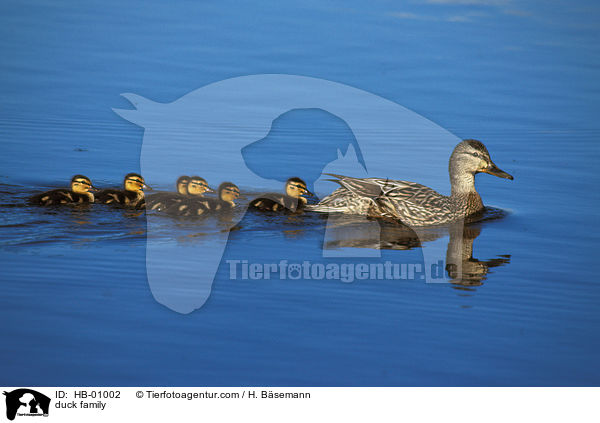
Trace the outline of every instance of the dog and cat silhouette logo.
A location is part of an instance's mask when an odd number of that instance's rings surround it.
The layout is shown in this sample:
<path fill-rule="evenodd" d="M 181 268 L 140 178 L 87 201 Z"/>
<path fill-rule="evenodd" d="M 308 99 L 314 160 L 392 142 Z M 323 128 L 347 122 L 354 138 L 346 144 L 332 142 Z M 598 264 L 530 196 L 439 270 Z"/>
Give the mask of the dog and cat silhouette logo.
<path fill-rule="evenodd" d="M 6 415 L 9 420 L 14 420 L 17 414 L 20 416 L 48 416 L 51 399 L 45 395 L 32 389 L 17 389 L 10 392 L 3 391 L 6 398 Z"/>

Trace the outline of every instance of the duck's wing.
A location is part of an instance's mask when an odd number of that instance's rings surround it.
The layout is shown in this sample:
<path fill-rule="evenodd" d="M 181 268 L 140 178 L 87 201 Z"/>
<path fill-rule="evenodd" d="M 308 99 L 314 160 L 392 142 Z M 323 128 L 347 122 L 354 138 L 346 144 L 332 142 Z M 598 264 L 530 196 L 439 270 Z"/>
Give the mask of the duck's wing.
<path fill-rule="evenodd" d="M 176 204 L 181 202 L 187 198 L 183 195 L 178 193 L 168 192 L 159 192 L 146 197 L 146 205 L 147 209 L 151 210 L 155 210 L 164 211 L 168 208 Z"/>
<path fill-rule="evenodd" d="M 264 193 L 250 202 L 248 207 L 254 209 L 262 211 L 272 211 L 276 212 L 289 211 L 294 212 L 303 206 L 303 202 L 281 193 Z"/>
<path fill-rule="evenodd" d="M 258 210 L 263 211 L 275 211 L 280 208 L 282 202 L 281 196 L 274 193 L 264 193 L 250 202 L 248 206 L 249 208 Z"/>
<path fill-rule="evenodd" d="M 96 203 L 97 202 L 106 204 L 119 203 L 119 204 L 123 202 L 123 191 L 116 189 L 104 189 L 95 194 Z"/>
<path fill-rule="evenodd" d="M 367 214 L 370 209 L 376 205 L 372 198 L 365 196 L 358 195 L 344 186 L 342 186 L 329 195 L 324 198 L 317 204 L 303 206 L 307 211 L 311 211 L 331 213 L 338 213 L 355 214 L 359 215 L 363 214 Z"/>
<path fill-rule="evenodd" d="M 431 224 L 442 223 L 452 215 L 451 205 L 447 198 L 431 188 L 414 182 L 394 180 L 379 178 L 354 178 L 341 175 L 329 174 L 339 179 L 336 180 L 344 189 L 358 197 L 367 198 L 376 205 L 370 209 L 370 214 L 393 218 L 401 221 L 406 224 L 416 226 L 424 224 Z"/>
<path fill-rule="evenodd" d="M 43 193 L 32 196 L 29 200 L 30 204 L 46 206 L 54 205 L 59 204 L 65 204 L 75 202 L 72 195 L 73 193 L 68 189 L 57 189 L 49 191 Z"/>
<path fill-rule="evenodd" d="M 188 197 L 181 201 L 173 202 L 166 210 L 167 213 L 175 216 L 202 216 L 207 214 L 215 208 L 218 201 L 213 198 L 208 198 L 202 197 L 198 198 Z"/>

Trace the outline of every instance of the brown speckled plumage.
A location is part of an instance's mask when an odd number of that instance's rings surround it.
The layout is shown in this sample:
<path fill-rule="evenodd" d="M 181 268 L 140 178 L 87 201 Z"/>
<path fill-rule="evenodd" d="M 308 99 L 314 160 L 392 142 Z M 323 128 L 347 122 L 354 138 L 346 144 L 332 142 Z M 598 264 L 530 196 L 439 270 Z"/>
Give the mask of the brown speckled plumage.
<path fill-rule="evenodd" d="M 411 226 L 422 226 L 443 224 L 478 213 L 484 208 L 483 203 L 474 186 L 474 175 L 479 172 L 484 172 L 512 180 L 510 175 L 498 169 L 492 161 L 486 148 L 479 140 L 465 140 L 456 146 L 450 159 L 449 168 L 452 189 L 451 196 L 445 196 L 426 186 L 413 182 L 373 178 L 356 178 L 332 174 L 341 187 L 314 206 L 307 206 L 308 210 L 323 212 L 336 212 L 390 218 Z"/>

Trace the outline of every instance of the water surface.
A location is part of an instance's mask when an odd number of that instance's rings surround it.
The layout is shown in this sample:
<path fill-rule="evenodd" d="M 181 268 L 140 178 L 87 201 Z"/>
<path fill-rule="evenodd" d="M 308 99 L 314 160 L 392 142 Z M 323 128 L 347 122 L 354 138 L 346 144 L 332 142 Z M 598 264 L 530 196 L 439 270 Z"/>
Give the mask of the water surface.
<path fill-rule="evenodd" d="M 598 385 L 600 373 L 597 362 L 600 290 L 595 263 L 598 240 L 598 110 L 599 102 L 598 6 L 591 2 L 559 3 L 549 9 L 535 3 L 478 5 L 381 2 L 367 7 L 354 1 L 340 6 L 311 2 L 284 5 L 264 1 L 245 7 L 235 2 L 165 6 L 153 1 L 142 7 L 105 2 L 51 4 L 3 2 L 0 28 L 2 108 L 0 118 L 0 248 L 2 296 L 3 386 L 162 385 Z M 322 262 L 325 223 L 319 216 L 245 216 L 231 235 L 210 297 L 202 308 L 185 316 L 158 304 L 148 286 L 145 267 L 146 215 L 103 206 L 43 208 L 25 205 L 29 194 L 65 185 L 73 174 L 85 173 L 99 186 L 117 186 L 126 172 L 138 170 L 144 130 L 119 118 L 111 109 L 131 107 L 118 95 L 131 91 L 167 103 L 203 85 L 231 77 L 262 73 L 288 73 L 337 81 L 380 95 L 417 112 L 462 138 L 477 138 L 486 143 L 496 164 L 516 177 L 512 182 L 479 174 L 476 184 L 486 204 L 500 210 L 500 217 L 471 225 L 466 236 L 472 243 L 475 278 L 468 284 L 428 284 L 414 280 L 230 280 L 228 259 L 274 264 L 281 260 Z M 314 181 L 320 171 L 311 158 L 311 148 L 327 139 L 334 158 L 338 147 L 353 142 L 346 126 L 323 111 L 305 110 L 282 115 L 269 137 L 244 151 L 248 166 L 282 182 L 292 173 Z M 218 226 L 165 220 L 165 241 L 188 246 L 209 242 Z M 390 229 L 379 260 L 421 264 L 423 256 L 419 242 L 397 243 L 397 229 Z M 363 239 L 360 245 L 331 245 L 335 248 L 369 250 L 376 247 Z M 432 187 L 447 194 L 447 179 Z M 310 146 L 283 147 L 296 139 Z M 431 242 L 449 235 L 433 233 Z M 398 179 L 411 170 L 398 168 Z"/>

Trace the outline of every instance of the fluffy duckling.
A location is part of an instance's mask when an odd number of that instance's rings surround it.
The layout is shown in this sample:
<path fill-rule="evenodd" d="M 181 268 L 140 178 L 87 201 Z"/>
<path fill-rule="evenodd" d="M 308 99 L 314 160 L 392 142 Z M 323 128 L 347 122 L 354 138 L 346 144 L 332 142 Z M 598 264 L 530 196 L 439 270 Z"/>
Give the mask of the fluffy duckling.
<path fill-rule="evenodd" d="M 208 185 L 204 178 L 197 176 L 187 177 L 189 176 L 181 176 L 176 182 L 178 193 L 158 193 L 148 197 L 146 203 L 146 207 L 151 210 L 168 211 L 173 208 L 177 208 L 182 202 L 191 197 L 197 198 L 202 197 L 205 192 L 214 192 Z"/>
<path fill-rule="evenodd" d="M 187 194 L 190 196 L 201 197 L 207 192 L 214 192 L 214 190 L 210 188 L 206 180 L 199 176 L 192 176 L 187 187 Z"/>
<path fill-rule="evenodd" d="M 285 186 L 285 194 L 279 193 L 270 193 L 262 194 L 261 197 L 255 199 L 249 204 L 249 208 L 261 211 L 267 211 L 293 213 L 301 211 L 307 203 L 307 199 L 303 196 L 306 194 L 312 195 L 307 189 L 306 184 L 303 180 L 297 177 L 292 177 L 287 180 Z"/>
<path fill-rule="evenodd" d="M 190 198 L 186 201 L 183 202 L 171 211 L 174 214 L 181 216 L 202 216 L 213 213 L 223 213 L 232 211 L 236 205 L 235 201 L 240 195 L 240 190 L 236 185 L 230 182 L 224 182 L 218 187 L 217 194 L 217 198 L 206 198 L 202 197 L 198 198 Z"/>
<path fill-rule="evenodd" d="M 144 178 L 140 175 L 136 173 L 128 173 L 124 179 L 124 190 L 110 189 L 106 189 L 102 190 L 96 194 L 96 201 L 105 204 L 115 204 L 137 209 L 145 208 L 145 198 L 143 190 L 144 188 L 152 190 L 151 188 L 145 184 Z"/>
<path fill-rule="evenodd" d="M 146 207 L 150 210 L 154 210 L 165 211 L 169 207 L 176 203 L 178 203 L 188 195 L 188 184 L 190 180 L 190 176 L 184 175 L 178 178 L 176 182 L 177 193 L 169 192 L 164 192 L 153 194 L 146 199 Z"/>
<path fill-rule="evenodd" d="M 38 194 L 30 198 L 29 202 L 32 204 L 47 206 L 59 204 L 68 204 L 91 203 L 96 200 L 92 191 L 98 191 L 92 184 L 91 181 L 88 177 L 81 175 L 74 175 L 70 183 L 70 188 L 57 189 Z"/>

